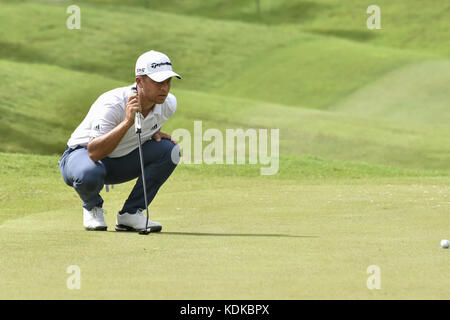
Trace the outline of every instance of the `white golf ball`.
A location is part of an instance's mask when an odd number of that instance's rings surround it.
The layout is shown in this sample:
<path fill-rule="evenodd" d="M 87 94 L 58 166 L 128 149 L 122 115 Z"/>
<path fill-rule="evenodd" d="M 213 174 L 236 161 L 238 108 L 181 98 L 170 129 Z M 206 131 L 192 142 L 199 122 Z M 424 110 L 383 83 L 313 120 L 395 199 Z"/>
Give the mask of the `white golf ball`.
<path fill-rule="evenodd" d="M 449 240 L 443 239 L 440 244 L 441 244 L 441 247 L 446 249 L 449 248 L 450 244 Z"/>

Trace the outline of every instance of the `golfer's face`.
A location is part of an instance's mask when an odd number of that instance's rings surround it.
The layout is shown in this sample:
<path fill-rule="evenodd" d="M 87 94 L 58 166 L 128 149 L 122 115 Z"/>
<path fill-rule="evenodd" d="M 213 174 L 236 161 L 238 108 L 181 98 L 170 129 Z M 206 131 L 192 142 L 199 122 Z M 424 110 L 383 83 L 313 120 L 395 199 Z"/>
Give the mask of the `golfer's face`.
<path fill-rule="evenodd" d="M 157 82 L 148 77 L 144 77 L 142 82 L 143 86 L 144 95 L 147 101 L 152 102 L 159 104 L 163 103 L 167 97 L 169 93 L 171 86 L 171 77 L 162 82 Z"/>

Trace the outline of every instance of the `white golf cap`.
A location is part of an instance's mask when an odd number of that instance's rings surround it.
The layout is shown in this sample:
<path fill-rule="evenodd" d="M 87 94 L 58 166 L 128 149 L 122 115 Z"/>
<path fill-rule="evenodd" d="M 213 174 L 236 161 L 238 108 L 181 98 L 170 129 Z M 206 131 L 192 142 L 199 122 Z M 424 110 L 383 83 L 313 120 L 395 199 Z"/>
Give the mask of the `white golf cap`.
<path fill-rule="evenodd" d="M 181 76 L 174 72 L 173 73 L 171 61 L 166 54 L 152 50 L 141 55 L 137 60 L 136 64 L 135 75 L 138 76 L 146 75 L 156 82 L 161 82 L 169 78 L 174 77 L 181 79 Z"/>

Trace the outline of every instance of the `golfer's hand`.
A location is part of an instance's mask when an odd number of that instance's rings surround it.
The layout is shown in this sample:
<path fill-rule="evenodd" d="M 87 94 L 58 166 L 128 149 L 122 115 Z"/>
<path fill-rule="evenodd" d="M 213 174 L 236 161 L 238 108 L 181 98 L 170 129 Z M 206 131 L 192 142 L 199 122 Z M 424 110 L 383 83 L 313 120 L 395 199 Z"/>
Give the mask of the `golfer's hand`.
<path fill-rule="evenodd" d="M 160 139 L 166 139 L 171 141 L 175 144 L 178 144 L 171 136 L 158 130 L 152 137 L 152 139 L 156 140 L 158 142 L 162 140 Z"/>
<path fill-rule="evenodd" d="M 126 107 L 126 119 L 125 119 L 130 125 L 134 124 L 135 116 L 136 112 L 141 112 L 141 110 L 137 95 L 132 95 L 128 100 Z"/>

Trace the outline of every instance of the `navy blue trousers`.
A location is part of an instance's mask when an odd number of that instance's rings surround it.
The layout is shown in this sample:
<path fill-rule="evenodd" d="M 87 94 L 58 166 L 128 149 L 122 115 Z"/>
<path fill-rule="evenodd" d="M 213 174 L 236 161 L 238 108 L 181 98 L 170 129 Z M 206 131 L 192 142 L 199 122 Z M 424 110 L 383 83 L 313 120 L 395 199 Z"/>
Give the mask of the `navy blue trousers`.
<path fill-rule="evenodd" d="M 89 210 L 95 207 L 102 207 L 103 201 L 100 192 L 105 184 L 120 184 L 138 178 L 128 198 L 125 202 L 120 212 L 134 213 L 139 209 L 145 210 L 145 204 L 138 148 L 123 157 L 113 158 L 106 157 L 97 162 L 92 161 L 88 155 L 87 148 L 83 147 L 72 149 L 68 147 L 63 154 L 59 163 L 60 170 L 64 181 L 68 185 L 74 188 L 83 202 L 83 207 Z M 146 187 L 148 204 L 153 200 L 160 187 L 164 183 L 174 170 L 177 164 L 177 157 L 172 157 L 172 151 L 179 156 L 179 147 L 169 140 L 165 139 L 161 139 L 158 143 L 156 140 L 149 140 L 142 144 Z"/>

